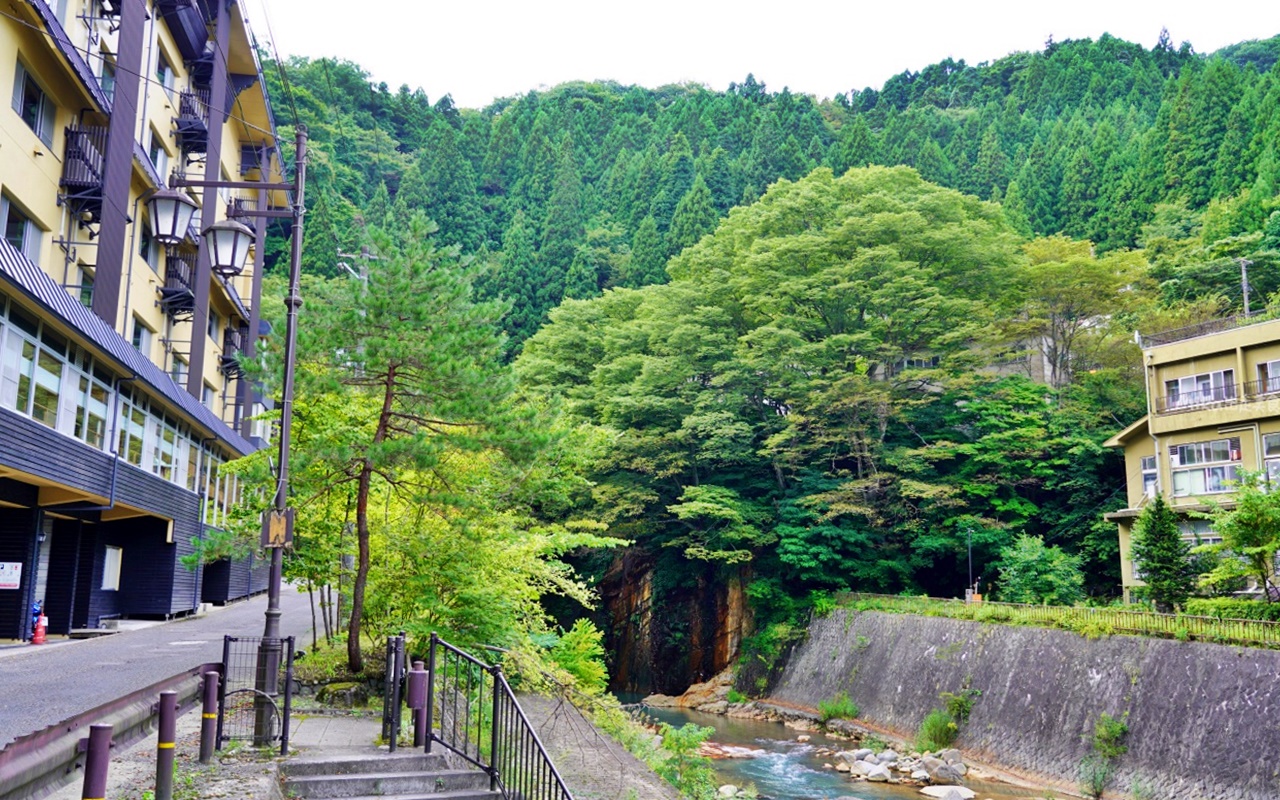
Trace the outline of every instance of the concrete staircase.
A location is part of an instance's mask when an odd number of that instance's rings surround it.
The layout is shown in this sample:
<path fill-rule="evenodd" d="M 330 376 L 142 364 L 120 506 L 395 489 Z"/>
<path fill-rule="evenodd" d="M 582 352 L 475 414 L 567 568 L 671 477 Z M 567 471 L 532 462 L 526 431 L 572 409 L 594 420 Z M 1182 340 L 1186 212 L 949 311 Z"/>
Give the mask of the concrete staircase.
<path fill-rule="evenodd" d="M 348 800 L 500 800 L 501 793 L 489 790 L 489 776 L 475 769 L 449 769 L 444 755 L 415 752 L 391 754 L 375 751 L 354 751 L 288 759 L 280 766 L 285 796 L 291 798 L 316 799 L 339 798 Z"/>

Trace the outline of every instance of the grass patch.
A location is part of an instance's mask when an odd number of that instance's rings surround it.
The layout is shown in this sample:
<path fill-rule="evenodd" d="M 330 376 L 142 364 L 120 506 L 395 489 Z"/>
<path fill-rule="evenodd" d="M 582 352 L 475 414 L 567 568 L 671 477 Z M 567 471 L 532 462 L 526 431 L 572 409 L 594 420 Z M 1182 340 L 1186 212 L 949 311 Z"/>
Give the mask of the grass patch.
<path fill-rule="evenodd" d="M 819 701 L 818 708 L 821 721 L 823 725 L 832 719 L 855 719 L 859 713 L 859 707 L 850 698 L 847 692 L 842 691 L 830 700 Z"/>
<path fill-rule="evenodd" d="M 951 714 L 941 709 L 933 709 L 922 721 L 917 732 L 915 744 L 917 750 L 924 752 L 937 752 L 950 746 L 955 740 L 959 727 Z"/>
<path fill-rule="evenodd" d="M 730 689 L 726 698 L 727 702 L 734 704 L 740 704 L 749 702 L 749 698 L 745 695 L 735 689 Z"/>

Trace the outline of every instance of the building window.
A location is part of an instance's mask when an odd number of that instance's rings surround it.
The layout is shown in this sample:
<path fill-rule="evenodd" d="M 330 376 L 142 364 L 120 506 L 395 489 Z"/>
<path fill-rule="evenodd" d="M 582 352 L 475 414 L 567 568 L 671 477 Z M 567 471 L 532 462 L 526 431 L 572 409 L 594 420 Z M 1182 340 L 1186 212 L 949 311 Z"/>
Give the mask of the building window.
<path fill-rule="evenodd" d="M 1257 364 L 1258 382 L 1258 393 L 1272 393 L 1280 391 L 1280 360 L 1274 360 Z"/>
<path fill-rule="evenodd" d="M 155 168 L 158 175 L 163 179 L 167 173 L 169 156 L 161 141 L 161 136 L 152 128 L 149 133 L 149 146 L 148 150 L 150 161 Z"/>
<path fill-rule="evenodd" d="M 161 50 L 157 52 L 156 80 L 168 93 L 172 94 L 172 90 L 175 82 L 175 73 L 169 61 Z"/>
<path fill-rule="evenodd" d="M 1141 471 L 1144 495 L 1149 498 L 1153 498 L 1158 492 L 1158 481 L 1157 460 L 1155 456 L 1141 457 Z"/>
<path fill-rule="evenodd" d="M 1264 467 L 1269 482 L 1273 483 L 1280 482 L 1280 434 L 1267 434 L 1262 437 Z"/>
<path fill-rule="evenodd" d="M 1235 399 L 1236 393 L 1233 369 L 1227 369 L 1166 381 L 1167 408 L 1181 408 Z"/>
<path fill-rule="evenodd" d="M 98 449 L 102 449 L 105 440 L 110 391 L 105 384 L 88 375 L 80 374 L 78 382 L 78 389 L 76 397 L 76 413 L 74 433 L 75 437 Z"/>
<path fill-rule="evenodd" d="M 1220 493 L 1233 491 L 1232 482 L 1237 481 L 1241 459 L 1240 438 L 1229 438 L 1171 447 L 1170 456 L 1173 492 L 1175 497 Z"/>
<path fill-rule="evenodd" d="M 113 100 L 116 80 L 116 65 L 105 52 L 102 55 L 102 60 L 99 77 L 99 82 L 102 89 L 108 100 Z"/>
<path fill-rule="evenodd" d="M 0 218 L 3 222 L 5 240 L 24 255 L 33 264 L 38 265 L 42 240 L 42 231 L 22 210 L 5 195 L 0 195 Z"/>
<path fill-rule="evenodd" d="M 16 71 L 12 97 L 12 106 L 14 110 L 45 145 L 52 147 L 56 115 L 56 106 L 41 88 L 20 61 L 16 64 Z"/>
<path fill-rule="evenodd" d="M 216 397 L 216 391 L 213 386 L 206 382 L 203 386 L 202 397 L 202 403 L 211 410 L 213 410 Z"/>
<path fill-rule="evenodd" d="M 144 216 L 140 220 L 138 224 L 139 255 L 153 271 L 159 273 L 160 253 L 159 243 L 153 238 L 149 219 Z"/>
<path fill-rule="evenodd" d="M 122 548 L 114 546 L 106 545 L 105 550 L 101 587 L 102 591 L 119 591 L 122 560 Z"/>
<path fill-rule="evenodd" d="M 150 359 L 153 332 L 136 315 L 133 319 L 132 346 Z"/>
<path fill-rule="evenodd" d="M 119 435 L 117 445 L 117 455 L 133 464 L 141 467 L 144 449 L 145 428 L 148 416 L 142 400 L 127 391 L 122 391 L 120 397 Z"/>
<path fill-rule="evenodd" d="M 189 374 L 189 364 L 179 356 L 175 355 L 173 361 L 170 372 L 171 376 L 175 382 L 181 387 L 186 385 Z"/>
<path fill-rule="evenodd" d="M 222 345 L 218 337 L 218 333 L 220 329 L 220 319 L 218 314 L 214 311 L 210 309 L 207 322 L 207 336 L 212 339 L 219 345 Z"/>

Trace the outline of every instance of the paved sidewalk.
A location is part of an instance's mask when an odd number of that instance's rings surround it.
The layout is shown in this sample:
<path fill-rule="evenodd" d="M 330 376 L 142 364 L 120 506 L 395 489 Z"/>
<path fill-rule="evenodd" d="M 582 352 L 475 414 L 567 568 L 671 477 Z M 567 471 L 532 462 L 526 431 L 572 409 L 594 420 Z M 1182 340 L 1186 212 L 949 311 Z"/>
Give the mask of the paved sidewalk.
<path fill-rule="evenodd" d="M 265 594 L 218 609 L 201 618 L 188 618 L 121 632 L 100 638 L 66 642 L 58 645 L 28 646 L 1 651 L 0 664 L 0 749 L 16 739 L 114 700 L 203 663 L 221 661 L 223 635 L 260 636 L 264 625 Z M 311 620 L 308 596 L 287 585 L 281 594 L 281 633 L 298 637 L 298 648 L 310 649 Z"/>
<path fill-rule="evenodd" d="M 374 749 L 376 741 L 381 733 L 381 720 L 376 716 L 336 716 L 315 715 L 294 718 L 290 734 L 290 749 L 302 752 L 318 749 Z"/>

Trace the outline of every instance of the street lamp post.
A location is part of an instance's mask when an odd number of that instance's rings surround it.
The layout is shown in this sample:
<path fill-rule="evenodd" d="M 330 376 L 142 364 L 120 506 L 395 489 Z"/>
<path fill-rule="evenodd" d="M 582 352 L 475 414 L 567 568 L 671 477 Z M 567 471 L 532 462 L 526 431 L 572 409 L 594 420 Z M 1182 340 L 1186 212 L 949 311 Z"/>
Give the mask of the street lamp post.
<path fill-rule="evenodd" d="M 292 219 L 292 233 L 283 374 L 279 451 L 273 508 L 264 517 L 262 545 L 271 551 L 268 596 L 262 645 L 259 650 L 256 691 L 255 745 L 267 745 L 271 737 L 271 704 L 266 700 L 277 695 L 282 645 L 280 637 L 280 597 L 282 585 L 282 550 L 291 540 L 291 510 L 288 506 L 289 459 L 297 332 L 297 313 L 302 304 L 299 286 L 303 231 L 305 177 L 307 158 L 307 128 L 300 122 L 296 128 L 295 176 L 292 183 L 173 179 L 174 187 L 235 188 L 292 192 L 293 198 L 290 210 L 260 209 L 239 212 L 242 217 L 288 217 Z M 223 275 L 237 275 L 242 271 L 253 236 L 250 228 L 232 219 L 210 224 L 203 233 L 213 272 Z M 156 192 L 156 197 L 172 202 L 172 193 Z M 159 215 L 153 210 L 153 220 Z"/>

